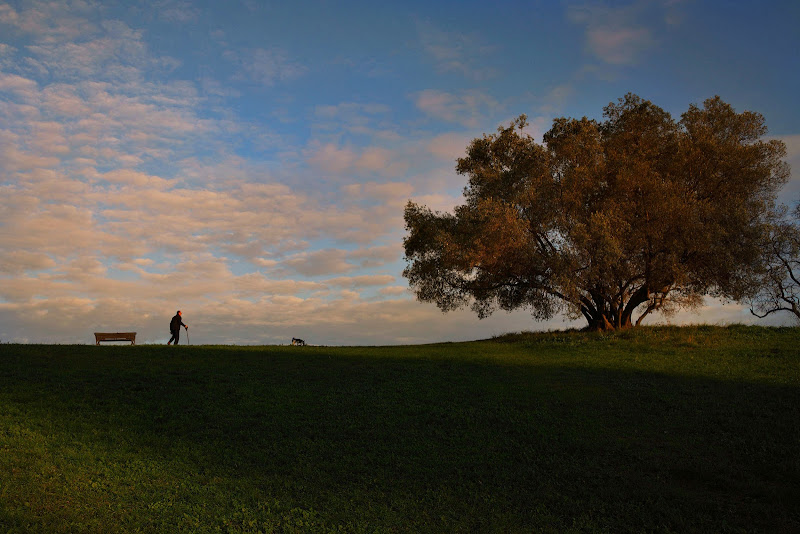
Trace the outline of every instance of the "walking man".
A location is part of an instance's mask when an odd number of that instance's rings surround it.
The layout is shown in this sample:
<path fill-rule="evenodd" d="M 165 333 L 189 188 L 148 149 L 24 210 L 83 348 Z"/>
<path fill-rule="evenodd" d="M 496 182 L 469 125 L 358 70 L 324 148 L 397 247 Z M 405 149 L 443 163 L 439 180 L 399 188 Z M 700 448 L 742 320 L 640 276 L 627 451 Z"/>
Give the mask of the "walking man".
<path fill-rule="evenodd" d="M 188 326 L 182 322 L 181 313 L 179 309 L 175 316 L 171 319 L 170 326 L 170 331 L 172 336 L 168 342 L 168 345 L 172 344 L 173 339 L 176 346 L 179 341 L 180 327 L 183 326 L 188 332 Z"/>

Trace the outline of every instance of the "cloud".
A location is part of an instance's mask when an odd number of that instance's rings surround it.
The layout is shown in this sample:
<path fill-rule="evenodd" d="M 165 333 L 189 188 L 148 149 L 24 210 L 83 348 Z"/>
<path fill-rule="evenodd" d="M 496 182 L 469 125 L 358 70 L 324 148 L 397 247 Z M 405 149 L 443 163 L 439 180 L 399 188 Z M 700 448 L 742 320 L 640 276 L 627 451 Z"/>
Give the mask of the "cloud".
<path fill-rule="evenodd" d="M 307 160 L 310 165 L 328 176 L 337 175 L 356 175 L 361 176 L 378 175 L 386 177 L 399 176 L 404 174 L 408 168 L 409 164 L 403 152 L 378 146 L 357 147 L 353 146 L 340 146 L 335 143 L 322 143 L 313 140 L 305 152 Z"/>
<path fill-rule="evenodd" d="M 291 273 L 314 277 L 347 273 L 360 269 L 380 267 L 399 258 L 399 249 L 395 246 L 379 246 L 351 251 L 330 248 L 298 253 L 278 263 L 278 268 L 273 271 L 277 274 L 289 275 Z M 393 275 L 383 274 L 379 275 L 360 275 L 352 277 L 328 279 L 325 283 L 336 286 L 346 286 L 351 287 L 373 285 L 384 285 L 396 282 Z"/>
<path fill-rule="evenodd" d="M 367 173 L 380 173 L 387 172 L 390 174 L 400 174 L 405 170 L 406 166 L 396 162 L 392 171 L 388 170 L 393 167 L 392 160 L 397 155 L 391 150 L 380 147 L 366 147 L 363 151 L 358 159 L 355 163 L 356 168 Z M 396 165 L 400 165 L 399 170 Z"/>
<path fill-rule="evenodd" d="M 10 5 L 6 4 L 0 4 L 0 23 L 7 24 L 15 24 L 19 21 L 19 16 L 17 12 Z"/>
<path fill-rule="evenodd" d="M 39 1 L 28 3 L 25 9 L 17 10 L 7 4 L 0 4 L 0 24 L 5 24 L 13 27 L 18 31 L 31 36 L 39 42 L 46 43 L 56 43 L 77 39 L 96 31 L 96 26 L 86 16 L 97 6 L 84 2 L 50 2 Z"/>
<path fill-rule="evenodd" d="M 315 116 L 319 118 L 347 122 L 351 122 L 362 121 L 365 116 L 369 116 L 382 115 L 388 113 L 391 109 L 388 105 L 377 103 L 364 103 L 344 102 L 334 105 L 320 105 L 315 107 L 314 112 Z"/>
<path fill-rule="evenodd" d="M 791 166 L 791 172 L 790 179 L 784 187 L 779 198 L 780 201 L 788 205 L 794 205 L 800 202 L 800 134 L 796 134 L 777 137 L 776 138 L 786 143 L 787 155 L 784 160 Z"/>
<path fill-rule="evenodd" d="M 31 94 L 35 92 L 38 88 L 37 82 L 17 75 L 0 72 L 0 91 L 12 93 L 27 99 L 29 99 Z"/>
<path fill-rule="evenodd" d="M 361 288 L 375 286 L 384 286 L 395 282 L 395 277 L 391 275 L 359 275 L 361 276 L 344 277 L 340 277 L 327 280 L 326 283 L 332 286 L 351 288 Z"/>
<path fill-rule="evenodd" d="M 56 265 L 54 261 L 46 254 L 36 251 L 14 250 L 7 250 L 0 259 L 0 273 L 7 273 L 15 275 L 30 271 L 39 271 L 49 269 Z"/>
<path fill-rule="evenodd" d="M 655 39 L 651 28 L 638 20 L 647 6 L 640 2 L 618 7 L 601 4 L 573 4 L 568 7 L 567 16 L 570 21 L 586 28 L 586 50 L 603 62 L 614 65 L 630 65 L 638 63 L 644 52 L 655 44 Z"/>
<path fill-rule="evenodd" d="M 200 17 L 200 10 L 195 7 L 192 3 L 184 0 L 161 0 L 154 3 L 152 9 L 157 12 L 159 17 L 167 21 L 185 24 L 197 22 Z"/>
<path fill-rule="evenodd" d="M 454 133 L 450 132 L 436 136 L 429 141 L 427 145 L 427 150 L 433 155 L 443 160 L 454 163 L 457 159 L 466 155 L 466 150 L 474 136 L 462 133 Z"/>
<path fill-rule="evenodd" d="M 367 143 L 375 145 L 391 143 L 393 146 L 402 140 L 402 136 L 398 133 L 396 124 L 391 121 L 391 113 L 392 109 L 384 104 L 371 102 L 362 103 L 348 102 L 343 102 L 338 104 L 316 106 L 313 111 L 313 121 L 312 126 L 319 142 L 331 142 L 336 143 L 351 142 L 363 144 Z"/>
<path fill-rule="evenodd" d="M 575 91 L 574 84 L 569 82 L 554 86 L 546 93 L 544 97 L 540 98 L 539 113 L 551 116 L 560 112 L 573 95 Z M 542 117 L 538 117 L 529 121 L 532 124 L 536 124 L 542 121 L 550 121 Z"/>
<path fill-rule="evenodd" d="M 340 249 L 323 249 L 318 251 L 300 253 L 285 261 L 282 264 L 302 275 L 311 277 L 325 275 L 344 273 L 353 271 L 357 266 L 347 261 L 347 252 Z"/>
<path fill-rule="evenodd" d="M 490 96 L 477 90 L 465 91 L 457 94 L 430 89 L 417 93 L 414 97 L 416 107 L 427 115 L 450 122 L 473 128 L 478 126 L 483 115 L 488 111 L 495 111 L 499 106 L 498 102 Z"/>
<path fill-rule="evenodd" d="M 379 292 L 380 294 L 386 296 L 396 296 L 407 295 L 410 293 L 410 289 L 406 286 L 388 286 L 383 288 Z"/>
<path fill-rule="evenodd" d="M 264 257 L 270 253 L 295 248 L 299 238 L 317 236 L 325 231 L 336 232 L 340 223 L 337 212 L 320 208 L 308 198 L 294 193 L 287 187 L 275 184 L 230 183 L 224 191 L 172 188 L 173 182 L 141 173 L 129 171 L 116 171 L 102 176 L 111 179 L 112 187 L 119 187 L 113 200 L 114 207 L 100 212 L 110 230 L 149 244 L 150 248 L 187 252 L 215 247 L 221 247 L 250 261 L 258 261 L 264 266 Z M 345 222 L 342 231 L 348 230 L 351 222 Z"/>
<path fill-rule="evenodd" d="M 77 80 L 89 78 L 96 80 L 106 80 L 118 83 L 128 83 L 142 80 L 141 70 L 149 68 L 171 70 L 179 64 L 176 59 L 164 56 L 153 56 L 144 41 L 142 32 L 132 29 L 120 21 L 104 21 L 96 31 L 87 34 L 88 38 L 68 42 L 45 40 L 29 46 L 28 50 L 35 58 L 35 65 L 64 80 Z"/>
<path fill-rule="evenodd" d="M 39 101 L 41 106 L 44 111 L 54 117 L 71 118 L 84 117 L 92 113 L 92 109 L 85 100 L 84 98 L 79 95 L 79 88 L 70 85 L 62 84 L 53 84 L 45 88 L 40 95 Z"/>
<path fill-rule="evenodd" d="M 17 136 L 12 145 L 4 149 L 7 159 L 17 164 L 9 166 L 23 171 L 26 167 L 52 167 L 60 162 L 53 159 L 41 160 L 51 154 L 75 154 L 85 162 L 94 164 L 136 166 L 146 159 L 174 156 L 173 149 L 186 145 L 177 138 L 189 135 L 202 136 L 208 133 L 208 121 L 199 119 L 193 109 L 199 101 L 196 89 L 190 84 L 177 81 L 167 82 L 145 81 L 144 72 L 161 69 L 170 63 L 169 58 L 153 57 L 144 43 L 142 32 L 133 30 L 122 22 L 106 22 L 92 27 L 87 39 L 64 43 L 43 38 L 26 48 L 28 58 L 44 69 L 46 84 L 16 73 L 0 73 L 0 90 L 11 91 L 19 98 L 18 103 L 5 102 L 0 108 L 5 126 Z"/>
<path fill-rule="evenodd" d="M 323 291 L 329 289 L 326 283 L 292 279 L 282 280 L 272 280 L 259 273 L 249 273 L 238 277 L 234 280 L 233 285 L 236 295 L 240 298 L 251 298 L 255 296 L 272 295 L 276 295 L 293 296 L 304 293 Z"/>
<path fill-rule="evenodd" d="M 368 268 L 381 267 L 389 263 L 395 262 L 400 259 L 403 250 L 400 242 L 391 245 L 379 246 L 358 249 L 349 253 L 348 257 L 351 261 L 358 262 L 362 268 Z"/>
<path fill-rule="evenodd" d="M 352 168 L 359 157 L 352 148 L 346 147 L 340 147 L 333 143 L 328 143 L 322 144 L 316 143 L 312 143 L 308 150 L 308 162 L 317 169 L 335 174 L 341 174 Z"/>
<path fill-rule="evenodd" d="M 163 191 L 169 189 L 173 182 L 157 176 L 153 176 L 142 172 L 129 169 L 119 169 L 98 175 L 99 179 L 106 181 L 112 184 L 116 184 L 138 188 L 145 188 L 149 190 L 158 190 Z"/>
<path fill-rule="evenodd" d="M 11 172 L 26 171 L 39 168 L 48 168 L 56 166 L 60 161 L 57 157 L 45 156 L 31 151 L 24 147 L 24 138 L 19 135 L 9 131 L 0 130 L 0 163 L 6 172 Z"/>
<path fill-rule="evenodd" d="M 267 87 L 273 86 L 277 83 L 288 81 L 298 78 L 305 74 L 308 70 L 305 66 L 290 57 L 286 50 L 275 48 L 255 48 L 242 51 L 226 50 L 223 56 L 233 63 L 238 66 L 240 72 L 239 76 L 253 81 Z"/>
<path fill-rule="evenodd" d="M 473 80 L 486 80 L 497 76 L 497 70 L 483 63 L 483 59 L 495 51 L 495 47 L 484 43 L 482 39 L 475 33 L 469 34 L 441 30 L 429 22 L 417 22 L 417 32 L 423 50 L 434 62 L 438 71 L 445 73 L 457 73 Z"/>
<path fill-rule="evenodd" d="M 653 39 L 649 30 L 645 28 L 594 28 L 587 31 L 588 46 L 592 53 L 607 63 L 625 65 L 636 63 L 642 52 L 652 45 Z"/>
<path fill-rule="evenodd" d="M 352 198 L 361 199 L 368 198 L 385 204 L 388 203 L 397 204 L 397 202 L 402 202 L 413 192 L 414 188 L 410 184 L 402 182 L 379 183 L 373 182 L 368 182 L 348 185 L 343 188 L 347 195 Z"/>

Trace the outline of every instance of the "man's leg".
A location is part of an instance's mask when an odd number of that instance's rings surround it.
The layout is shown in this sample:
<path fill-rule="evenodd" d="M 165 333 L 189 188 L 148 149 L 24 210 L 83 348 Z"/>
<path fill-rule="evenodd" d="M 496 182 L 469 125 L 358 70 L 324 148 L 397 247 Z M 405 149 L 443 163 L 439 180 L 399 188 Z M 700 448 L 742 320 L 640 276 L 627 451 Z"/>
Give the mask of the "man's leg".
<path fill-rule="evenodd" d="M 174 332 L 172 332 L 172 336 L 168 342 L 168 345 L 171 345 L 174 340 L 177 345 L 177 334 Z"/>

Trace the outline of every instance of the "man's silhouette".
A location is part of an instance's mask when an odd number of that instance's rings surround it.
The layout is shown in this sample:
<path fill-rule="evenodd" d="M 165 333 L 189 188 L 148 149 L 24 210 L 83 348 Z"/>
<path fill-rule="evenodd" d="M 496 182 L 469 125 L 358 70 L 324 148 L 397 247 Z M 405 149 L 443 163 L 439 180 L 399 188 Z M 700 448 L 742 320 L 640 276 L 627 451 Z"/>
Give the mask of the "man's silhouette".
<path fill-rule="evenodd" d="M 168 342 L 168 345 L 172 344 L 173 339 L 176 346 L 179 341 L 180 327 L 183 326 L 188 330 L 188 326 L 183 323 L 181 316 L 182 315 L 180 310 L 178 310 L 175 316 L 171 319 L 170 326 L 170 331 L 172 336 Z"/>

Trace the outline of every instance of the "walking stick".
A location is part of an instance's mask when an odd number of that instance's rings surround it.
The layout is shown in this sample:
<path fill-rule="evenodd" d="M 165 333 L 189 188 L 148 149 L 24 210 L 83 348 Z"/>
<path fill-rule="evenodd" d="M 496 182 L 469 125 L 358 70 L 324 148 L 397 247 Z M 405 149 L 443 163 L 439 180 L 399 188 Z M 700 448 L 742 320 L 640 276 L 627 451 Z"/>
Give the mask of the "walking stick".
<path fill-rule="evenodd" d="M 188 327 L 185 327 L 185 329 L 187 337 L 187 346 L 190 346 L 190 340 L 188 332 Z"/>

